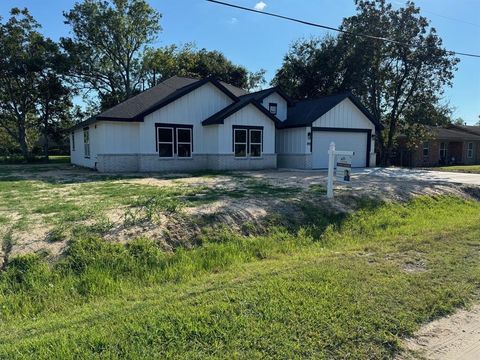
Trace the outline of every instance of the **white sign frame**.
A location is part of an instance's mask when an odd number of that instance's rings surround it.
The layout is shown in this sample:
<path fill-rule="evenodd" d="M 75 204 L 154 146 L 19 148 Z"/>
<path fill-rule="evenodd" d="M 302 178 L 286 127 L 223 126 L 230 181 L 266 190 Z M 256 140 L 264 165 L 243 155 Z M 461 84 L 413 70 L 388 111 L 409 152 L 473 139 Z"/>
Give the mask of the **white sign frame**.
<path fill-rule="evenodd" d="M 337 155 L 354 156 L 354 152 L 352 151 L 337 151 L 335 148 L 335 143 L 331 141 L 328 152 L 329 157 L 328 166 L 327 191 L 327 197 L 329 198 L 333 198 L 334 196 L 333 190 L 334 180 L 334 172 L 335 158 Z"/>

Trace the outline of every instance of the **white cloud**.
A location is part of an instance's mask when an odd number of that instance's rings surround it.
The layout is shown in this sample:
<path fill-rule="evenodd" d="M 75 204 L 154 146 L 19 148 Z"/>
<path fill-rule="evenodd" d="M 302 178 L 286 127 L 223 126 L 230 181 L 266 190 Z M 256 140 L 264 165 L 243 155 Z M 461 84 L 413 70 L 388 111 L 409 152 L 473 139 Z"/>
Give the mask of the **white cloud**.
<path fill-rule="evenodd" d="M 238 23 L 238 18 L 234 17 L 232 17 L 229 22 L 230 24 L 234 25 Z"/>
<path fill-rule="evenodd" d="M 267 6 L 267 4 L 265 2 L 261 1 L 257 3 L 256 3 L 254 7 L 255 10 L 259 11 L 263 11 Z"/>

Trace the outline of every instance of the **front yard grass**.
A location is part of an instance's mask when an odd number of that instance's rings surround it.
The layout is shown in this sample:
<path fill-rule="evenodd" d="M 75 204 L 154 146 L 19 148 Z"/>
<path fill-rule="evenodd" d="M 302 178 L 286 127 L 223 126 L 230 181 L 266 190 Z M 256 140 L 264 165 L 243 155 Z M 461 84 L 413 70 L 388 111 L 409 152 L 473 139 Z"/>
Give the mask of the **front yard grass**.
<path fill-rule="evenodd" d="M 122 358 L 138 359 L 151 358 L 193 359 L 198 358 L 392 358 L 400 349 L 400 339 L 413 333 L 422 322 L 447 314 L 479 297 L 480 283 L 480 203 L 453 197 L 420 197 L 407 203 L 369 206 L 340 221 L 336 218 L 321 234 L 302 227 L 294 234 L 280 228 L 272 228 L 266 236 L 244 236 L 228 231 L 207 234 L 201 247 L 191 250 L 180 249 L 170 254 L 162 253 L 149 239 L 140 239 L 126 246 L 104 242 L 93 236 L 85 236 L 74 240 L 65 258 L 53 267 L 35 255 L 15 259 L 0 276 L 1 327 L 0 332 L 0 357 L 9 359 Z"/>
<path fill-rule="evenodd" d="M 434 170 L 439 171 L 454 172 L 471 173 L 476 174 L 480 174 L 480 165 L 460 165 L 458 166 L 446 166 L 434 168 L 431 169 Z"/>

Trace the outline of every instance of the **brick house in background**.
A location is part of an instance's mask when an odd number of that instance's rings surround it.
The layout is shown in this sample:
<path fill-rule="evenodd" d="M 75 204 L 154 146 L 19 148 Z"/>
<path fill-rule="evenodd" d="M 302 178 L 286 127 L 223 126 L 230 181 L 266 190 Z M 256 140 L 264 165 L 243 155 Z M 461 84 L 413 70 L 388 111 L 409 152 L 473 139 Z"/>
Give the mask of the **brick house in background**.
<path fill-rule="evenodd" d="M 426 167 L 447 165 L 470 164 L 480 164 L 480 126 L 466 126 L 451 125 L 447 127 L 431 127 L 431 138 L 421 144 L 416 149 L 411 150 L 406 147 L 406 140 L 404 136 L 399 136 L 399 143 L 394 161 L 395 165 L 411 167 Z"/>

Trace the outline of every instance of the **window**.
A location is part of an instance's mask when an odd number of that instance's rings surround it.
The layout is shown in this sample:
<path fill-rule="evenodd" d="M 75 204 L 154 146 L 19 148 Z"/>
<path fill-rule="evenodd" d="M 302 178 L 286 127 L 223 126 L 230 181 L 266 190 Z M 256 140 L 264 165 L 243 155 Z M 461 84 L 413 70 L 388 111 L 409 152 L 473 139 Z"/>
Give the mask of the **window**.
<path fill-rule="evenodd" d="M 157 127 L 157 132 L 158 152 L 160 157 L 173 157 L 174 143 L 174 129 L 171 127 Z"/>
<path fill-rule="evenodd" d="M 261 157 L 263 149 L 263 127 L 245 126 L 233 126 L 233 150 L 236 157 Z"/>
<path fill-rule="evenodd" d="M 75 151 L 75 133 L 73 132 L 72 131 L 71 135 L 72 151 Z"/>
<path fill-rule="evenodd" d="M 257 130 L 251 129 L 250 132 L 250 156 L 255 157 L 259 157 L 261 156 L 262 148 L 262 130 Z"/>
<path fill-rule="evenodd" d="M 156 146 L 159 156 L 165 158 L 191 158 L 193 150 L 193 125 L 174 124 L 158 123 L 155 124 L 156 130 Z"/>
<path fill-rule="evenodd" d="M 246 157 L 247 155 L 247 134 L 248 130 L 246 129 L 234 129 L 234 151 L 235 157 Z"/>
<path fill-rule="evenodd" d="M 277 103 L 269 103 L 269 111 L 271 114 L 276 115 L 277 113 Z"/>
<path fill-rule="evenodd" d="M 424 142 L 423 145 L 423 155 L 424 157 L 428 157 L 429 155 L 429 144 L 428 142 Z"/>
<path fill-rule="evenodd" d="M 192 129 L 190 128 L 177 128 L 177 153 L 178 157 L 191 157 L 192 149 Z"/>
<path fill-rule="evenodd" d="M 89 158 L 90 156 L 90 149 L 89 134 L 89 130 L 90 129 L 86 128 L 83 130 L 84 146 L 84 154 L 85 158 Z"/>
<path fill-rule="evenodd" d="M 440 158 L 444 160 L 447 158 L 447 144 L 443 142 L 440 145 Z"/>
<path fill-rule="evenodd" d="M 474 145 L 473 142 L 469 142 L 467 145 L 467 158 L 473 158 L 474 149 Z"/>

